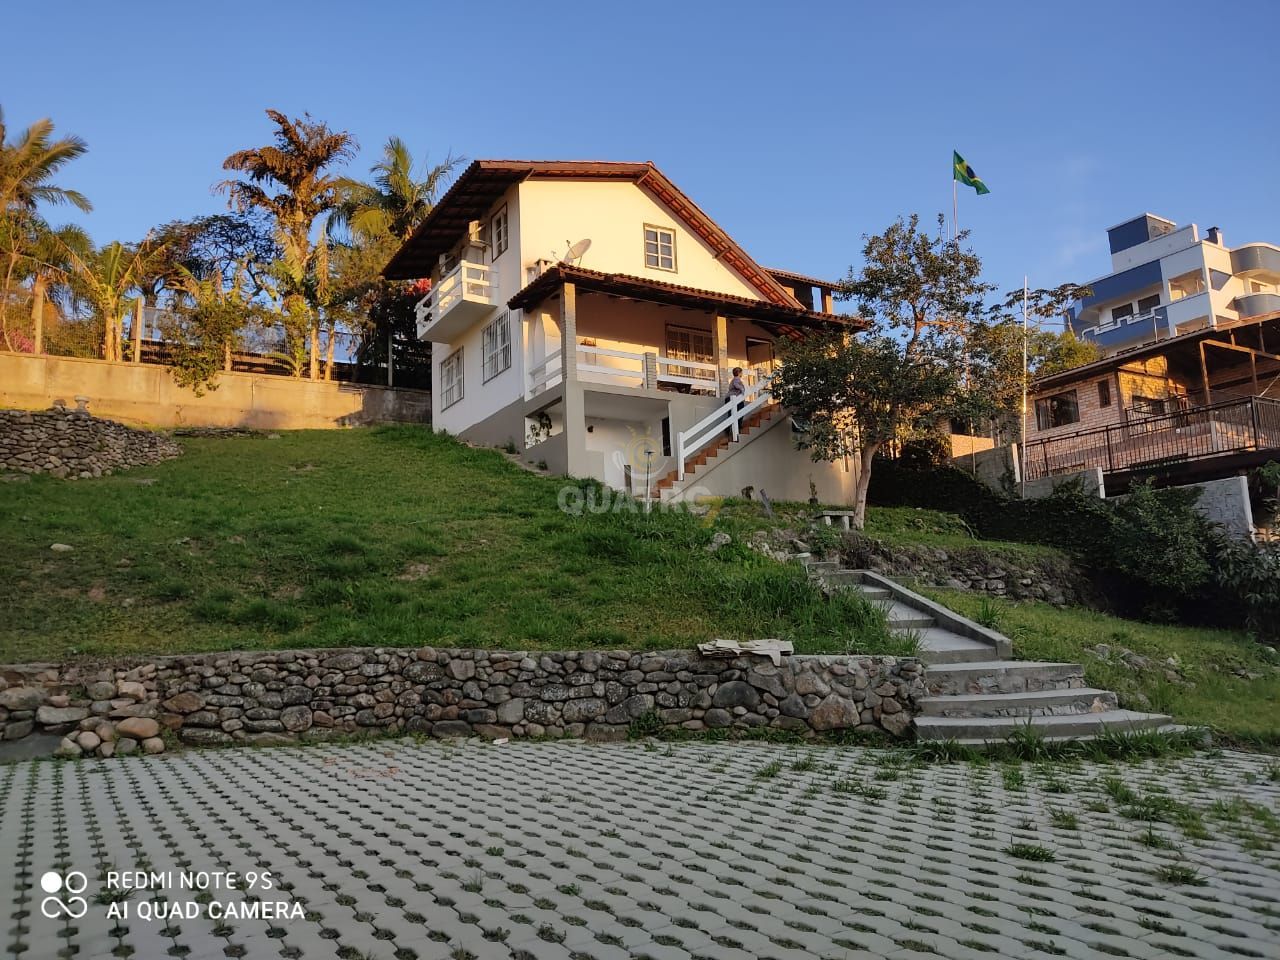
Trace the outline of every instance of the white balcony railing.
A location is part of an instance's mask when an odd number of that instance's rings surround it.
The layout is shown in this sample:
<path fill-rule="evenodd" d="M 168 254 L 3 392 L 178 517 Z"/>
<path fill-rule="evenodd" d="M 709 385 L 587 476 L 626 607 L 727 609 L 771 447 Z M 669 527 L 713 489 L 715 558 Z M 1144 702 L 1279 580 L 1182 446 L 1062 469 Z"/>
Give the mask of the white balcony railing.
<path fill-rule="evenodd" d="M 419 338 L 437 336 L 444 332 L 457 333 L 452 327 L 471 322 L 497 304 L 497 294 L 490 266 L 466 261 L 462 261 L 435 284 L 429 294 L 416 304 L 415 313 Z M 452 315 L 457 318 L 454 323 L 448 323 Z"/>
<path fill-rule="evenodd" d="M 771 394 L 768 388 L 771 377 L 762 377 L 748 387 L 741 403 L 724 403 L 689 428 L 676 434 L 674 452 L 676 461 L 677 479 L 682 481 L 685 476 L 686 461 L 706 445 L 727 432 L 732 442 L 739 439 L 742 423 L 771 401 Z"/>

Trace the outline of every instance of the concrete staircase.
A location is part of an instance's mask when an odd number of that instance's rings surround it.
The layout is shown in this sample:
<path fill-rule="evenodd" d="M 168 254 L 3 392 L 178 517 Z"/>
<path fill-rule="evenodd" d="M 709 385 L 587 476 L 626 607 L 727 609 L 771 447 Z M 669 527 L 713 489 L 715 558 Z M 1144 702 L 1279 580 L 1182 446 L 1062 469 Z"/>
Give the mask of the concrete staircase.
<path fill-rule="evenodd" d="M 739 440 L 733 441 L 723 434 L 715 443 L 710 443 L 685 461 L 685 480 L 678 480 L 678 470 L 673 469 L 655 483 L 651 489 L 652 499 L 661 499 L 664 491 L 673 491 L 677 483 L 688 484 L 700 468 L 707 467 L 719 458 L 731 455 L 751 440 L 752 434 L 769 425 L 780 412 L 780 404 L 768 403 L 742 421 L 739 431 Z"/>
<path fill-rule="evenodd" d="M 827 593 L 853 589 L 885 611 L 891 630 L 912 633 L 918 638 L 928 697 L 920 701 L 921 712 L 914 721 L 917 740 L 955 741 L 962 745 L 977 746 L 1000 741 L 1029 726 L 1049 740 L 1089 739 L 1109 729 L 1128 732 L 1143 730 L 1179 730 L 1168 716 L 1119 709 L 1115 693 L 1086 686 L 1082 665 L 1012 660 L 1010 639 L 871 571 L 841 568 L 837 562 L 819 561 L 806 554 L 797 555 L 812 577 Z"/>

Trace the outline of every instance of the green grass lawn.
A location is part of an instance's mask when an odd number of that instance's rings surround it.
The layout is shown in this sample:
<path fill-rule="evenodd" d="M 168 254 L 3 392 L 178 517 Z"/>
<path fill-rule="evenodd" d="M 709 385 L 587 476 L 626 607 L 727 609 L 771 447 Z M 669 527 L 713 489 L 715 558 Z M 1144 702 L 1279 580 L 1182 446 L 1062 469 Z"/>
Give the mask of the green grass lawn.
<path fill-rule="evenodd" d="M 1280 746 L 1280 674 L 1277 657 L 1269 648 L 1236 631 L 1149 624 L 1126 620 L 1079 608 L 1058 608 L 1044 603 L 991 601 L 973 593 L 926 588 L 922 591 L 971 618 L 989 623 L 1011 637 L 1016 658 L 1083 663 L 1089 685 L 1118 692 L 1123 707 L 1168 713 L 1181 722 L 1206 725 L 1238 741 Z M 1121 647 L 1152 660 L 1150 667 L 1136 671 L 1122 665 L 1118 655 Z M 1164 660 L 1173 656 L 1185 682 L 1171 682 L 1164 673 Z M 1111 647 L 1111 655 L 1105 662 L 1084 649 L 1102 644 Z M 1256 679 L 1242 679 L 1233 672 L 1238 669 L 1261 675 Z M 1146 696 L 1149 706 L 1143 704 L 1137 695 Z"/>
<path fill-rule="evenodd" d="M 96 480 L 70 482 L 44 477 L 0 484 L 0 555 L 6 559 L 0 586 L 0 663 L 93 655 L 344 645 L 447 645 L 497 648 L 684 647 L 720 636 L 747 639 L 775 636 L 796 641 L 798 651 L 902 651 L 903 641 L 888 637 L 878 613 L 853 598 L 826 604 L 797 566 L 777 564 L 735 544 L 710 556 L 703 548 L 715 530 L 699 517 L 663 514 L 565 514 L 556 503 L 563 482 L 524 472 L 496 452 L 471 449 L 420 428 L 390 427 L 229 438 L 185 438 L 182 458 Z M 52 543 L 70 544 L 72 552 L 51 552 Z"/>

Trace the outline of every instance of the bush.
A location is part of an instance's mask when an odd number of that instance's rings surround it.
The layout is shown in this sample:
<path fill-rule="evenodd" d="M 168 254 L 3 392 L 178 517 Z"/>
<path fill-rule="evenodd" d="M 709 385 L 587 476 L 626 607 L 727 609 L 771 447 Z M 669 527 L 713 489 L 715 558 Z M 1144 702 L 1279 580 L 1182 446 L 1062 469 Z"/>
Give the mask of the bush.
<path fill-rule="evenodd" d="M 869 500 L 878 505 L 924 507 L 959 513 L 981 538 L 1050 545 L 1070 554 L 1090 576 L 1099 594 L 1118 610 L 1154 619 L 1202 619 L 1210 608 L 1219 609 L 1214 588 L 1221 585 L 1214 575 L 1216 561 L 1226 544 L 1213 525 L 1194 509 L 1199 491 L 1135 485 L 1126 496 L 1105 500 L 1086 494 L 1079 484 L 1065 484 L 1049 497 L 1029 500 L 1010 499 L 997 494 L 958 469 L 912 470 L 894 462 L 878 461 L 873 469 Z M 1265 572 L 1257 573 L 1259 598 Z M 1248 563 L 1247 554 L 1235 556 L 1237 564 Z"/>
<path fill-rule="evenodd" d="M 1225 597 L 1235 601 L 1243 612 L 1244 625 L 1261 638 L 1273 641 L 1280 637 L 1280 546 L 1270 543 L 1253 545 L 1238 540 L 1222 543 L 1215 560 L 1213 578 Z"/>

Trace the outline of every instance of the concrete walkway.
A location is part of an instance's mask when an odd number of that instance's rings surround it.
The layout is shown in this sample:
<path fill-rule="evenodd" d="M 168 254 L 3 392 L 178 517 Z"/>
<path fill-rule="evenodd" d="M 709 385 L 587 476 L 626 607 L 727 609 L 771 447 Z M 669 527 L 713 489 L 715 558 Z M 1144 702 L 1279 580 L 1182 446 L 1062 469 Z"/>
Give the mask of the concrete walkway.
<path fill-rule="evenodd" d="M 1280 957 L 1280 767 L 1275 758 L 1232 753 L 1128 765 L 909 765 L 906 752 L 752 744 L 415 743 L 407 740 L 365 745 L 218 751 L 73 763 L 22 762 L 0 769 L 0 900 L 6 909 L 2 954 L 30 960 L 61 957 L 210 958 L 628 958 L 1051 958 Z M 207 915 L 244 905 L 244 892 L 136 891 L 123 900 L 130 918 L 109 920 L 105 870 L 258 872 L 255 896 L 286 913 L 298 902 L 304 918 L 216 920 Z M 39 886 L 48 870 L 87 874 L 86 914 L 69 922 Z M 137 914 L 166 900 L 189 904 L 200 916 L 148 921 Z"/>

